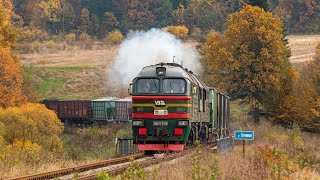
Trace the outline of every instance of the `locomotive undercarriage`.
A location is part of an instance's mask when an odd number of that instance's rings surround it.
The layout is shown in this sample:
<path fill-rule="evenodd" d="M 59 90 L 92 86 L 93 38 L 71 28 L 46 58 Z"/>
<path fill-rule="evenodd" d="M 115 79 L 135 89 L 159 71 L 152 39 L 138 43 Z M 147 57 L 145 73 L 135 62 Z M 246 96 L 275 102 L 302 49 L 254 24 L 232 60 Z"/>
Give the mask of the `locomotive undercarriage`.
<path fill-rule="evenodd" d="M 226 137 L 228 133 L 226 129 L 217 129 L 212 126 L 213 125 L 208 122 L 195 122 L 191 124 L 191 128 L 187 144 L 193 144 L 198 140 L 202 143 L 210 144 L 214 144 L 217 140 L 218 139 Z"/>

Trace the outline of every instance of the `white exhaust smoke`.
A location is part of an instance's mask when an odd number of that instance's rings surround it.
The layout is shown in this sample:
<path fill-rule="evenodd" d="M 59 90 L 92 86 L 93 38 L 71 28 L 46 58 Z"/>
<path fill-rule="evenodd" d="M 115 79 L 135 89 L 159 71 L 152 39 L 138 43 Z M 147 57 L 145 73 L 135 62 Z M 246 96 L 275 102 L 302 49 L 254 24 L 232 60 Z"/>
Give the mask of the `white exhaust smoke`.
<path fill-rule="evenodd" d="M 191 70 L 196 74 L 200 73 L 200 68 L 199 55 L 197 51 L 190 45 L 185 44 L 180 40 L 171 34 L 163 30 L 157 29 L 152 29 L 146 32 L 144 31 L 138 31 L 129 33 L 127 38 L 123 42 L 120 46 L 118 53 L 115 60 L 113 64 L 107 71 L 109 75 L 109 79 L 111 84 L 115 85 L 119 83 L 123 85 L 127 86 L 131 83 L 134 78 L 142 69 L 145 66 L 156 64 L 162 62 L 173 62 L 173 58 L 175 55 L 175 63 L 181 64 L 181 60 L 183 62 L 183 66 Z"/>

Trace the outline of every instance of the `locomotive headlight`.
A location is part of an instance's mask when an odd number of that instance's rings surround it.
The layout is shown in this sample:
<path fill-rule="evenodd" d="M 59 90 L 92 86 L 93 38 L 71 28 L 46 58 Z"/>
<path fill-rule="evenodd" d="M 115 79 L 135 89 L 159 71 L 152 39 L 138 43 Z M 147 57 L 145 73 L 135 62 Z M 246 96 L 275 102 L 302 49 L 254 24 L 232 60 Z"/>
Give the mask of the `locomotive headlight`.
<path fill-rule="evenodd" d="M 188 126 L 189 125 L 189 121 L 182 120 L 184 121 L 178 121 L 178 126 Z"/>
<path fill-rule="evenodd" d="M 136 121 L 132 121 L 132 125 L 135 126 L 143 126 L 144 124 L 142 120 L 134 120 Z"/>

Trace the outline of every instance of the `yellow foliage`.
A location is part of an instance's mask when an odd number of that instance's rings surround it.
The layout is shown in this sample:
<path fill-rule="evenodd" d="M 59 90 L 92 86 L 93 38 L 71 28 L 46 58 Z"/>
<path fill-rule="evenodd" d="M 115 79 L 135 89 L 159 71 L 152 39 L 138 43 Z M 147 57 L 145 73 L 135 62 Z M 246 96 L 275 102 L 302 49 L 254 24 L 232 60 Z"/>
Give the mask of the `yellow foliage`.
<path fill-rule="evenodd" d="M 120 30 L 115 30 L 113 31 L 108 33 L 106 39 L 107 43 L 114 44 L 119 44 L 123 41 L 124 37 Z"/>
<path fill-rule="evenodd" d="M 74 33 L 69 33 L 71 34 L 67 34 L 66 37 L 66 41 L 69 43 L 71 43 L 75 41 L 76 39 L 76 34 Z"/>
<path fill-rule="evenodd" d="M 189 30 L 188 29 L 186 26 L 167 26 L 166 29 L 168 32 L 176 36 L 181 39 L 185 39 L 187 36 Z"/>
<path fill-rule="evenodd" d="M 28 146 L 28 142 L 36 143 L 42 146 L 47 149 L 53 150 L 61 147 L 61 141 L 59 137 L 63 130 L 63 125 L 56 115 L 53 111 L 47 109 L 44 105 L 40 104 L 34 104 L 28 103 L 20 107 L 8 108 L 4 110 L 0 110 L 0 122 L 4 124 L 7 128 L 4 137 L 7 142 L 13 145 L 15 141 L 23 144 L 22 147 Z"/>
<path fill-rule="evenodd" d="M 10 19 L 12 11 L 13 5 L 11 1 L 9 0 L 0 0 L 0 47 L 8 47 L 10 48 L 14 46 L 16 39 L 16 32 L 11 28 L 11 24 Z"/>

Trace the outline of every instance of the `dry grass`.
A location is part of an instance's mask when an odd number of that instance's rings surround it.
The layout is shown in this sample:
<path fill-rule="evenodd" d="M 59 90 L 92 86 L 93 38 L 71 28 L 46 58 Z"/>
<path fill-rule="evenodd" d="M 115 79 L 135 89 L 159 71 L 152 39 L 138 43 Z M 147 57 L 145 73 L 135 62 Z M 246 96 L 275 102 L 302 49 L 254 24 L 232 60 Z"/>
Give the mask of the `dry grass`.
<path fill-rule="evenodd" d="M 284 129 L 278 126 L 274 126 L 266 122 L 262 122 L 259 127 L 250 126 L 245 129 L 255 130 L 255 140 L 251 142 L 246 141 L 246 151 L 245 156 L 243 156 L 242 149 L 242 143 L 237 141 L 234 152 L 229 152 L 218 154 L 218 174 L 217 179 L 277 179 L 279 171 L 281 179 L 309 179 L 320 180 L 320 174 L 320 147 L 318 146 L 320 143 L 319 134 L 311 134 L 300 132 L 298 128 L 292 130 Z M 192 179 L 191 172 L 193 168 L 192 161 L 193 154 L 188 156 L 158 165 L 147 169 L 148 179 Z M 202 148 L 201 171 L 202 179 L 210 179 L 210 167 L 213 163 L 212 152 Z M 271 151 L 271 158 L 266 160 L 264 154 L 259 151 L 259 148 L 268 146 Z M 283 164 L 278 167 L 278 161 Z M 282 155 L 278 157 L 277 153 Z"/>
<path fill-rule="evenodd" d="M 319 43 L 320 43 L 320 35 L 289 35 L 287 37 L 289 41 L 289 45 L 291 49 L 292 53 L 292 55 L 290 58 L 291 62 L 296 63 L 303 62 L 311 60 L 315 54 L 316 45 Z"/>
<path fill-rule="evenodd" d="M 48 53 L 51 51 L 46 51 L 42 53 L 21 54 L 20 57 L 22 66 L 35 68 L 37 70 L 29 72 L 35 77 L 32 78 L 38 86 L 41 95 L 41 99 L 93 99 L 108 96 L 128 96 L 127 89 L 129 87 L 117 87 L 116 90 L 110 86 L 111 82 L 108 82 L 107 68 L 113 63 L 113 61 L 117 54 L 119 46 L 103 46 L 96 42 L 92 49 L 93 50 L 84 50 L 77 46 L 64 48 L 67 50 L 59 50 Z M 314 54 L 316 44 L 320 41 L 320 35 L 292 35 L 288 37 L 290 46 L 292 50 L 292 57 L 290 58 L 292 62 L 303 62 L 309 60 L 311 60 Z M 196 47 L 198 43 L 190 41 L 185 42 L 192 47 Z M 56 79 L 53 77 L 60 77 L 63 79 Z"/>

